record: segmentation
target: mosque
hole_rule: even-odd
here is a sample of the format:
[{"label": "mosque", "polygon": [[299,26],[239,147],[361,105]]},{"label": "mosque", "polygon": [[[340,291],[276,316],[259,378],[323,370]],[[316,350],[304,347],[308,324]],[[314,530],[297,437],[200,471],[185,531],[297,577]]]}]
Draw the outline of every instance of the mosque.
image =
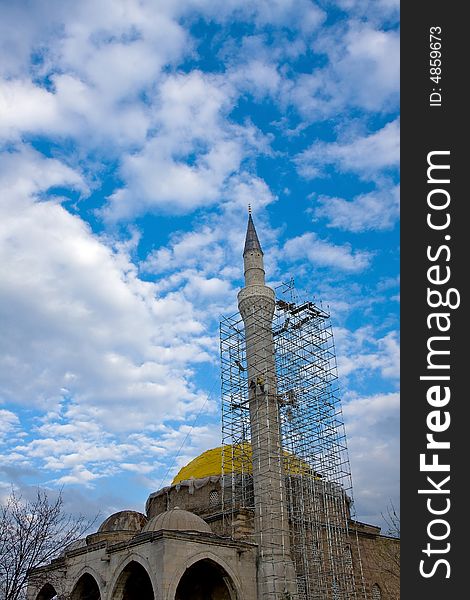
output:
[{"label": "mosque", "polygon": [[399,596],[398,569],[399,541],[381,534],[379,527],[355,520],[350,473],[340,402],[335,386],[335,355],[327,312],[313,303],[282,299],[265,283],[263,251],[250,213],[244,250],[245,287],[238,293],[238,314],[221,322],[222,422],[222,445],[201,454],[180,470],[170,485],[150,494],[143,513],[126,509],[108,517],[95,532],[63,549],[60,556],[30,573],[27,600],[339,600],[396,600]]}]

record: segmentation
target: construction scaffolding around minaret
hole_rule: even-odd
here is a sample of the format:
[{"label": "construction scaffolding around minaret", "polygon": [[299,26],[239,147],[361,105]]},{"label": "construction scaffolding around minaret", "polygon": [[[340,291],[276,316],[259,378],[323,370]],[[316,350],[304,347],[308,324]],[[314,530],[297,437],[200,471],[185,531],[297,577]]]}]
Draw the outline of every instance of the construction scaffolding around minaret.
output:
[{"label": "construction scaffolding around minaret", "polygon": [[[223,511],[232,536],[236,537],[244,518],[253,522],[253,540],[258,546],[259,578],[259,597],[263,599],[334,600],[362,599],[366,598],[358,543],[352,545],[349,527],[353,512],[351,476],[340,400],[338,390],[334,342],[328,313],[312,302],[299,302],[292,282],[274,291],[265,285],[263,254],[250,213],[244,253],[245,286],[239,294],[239,313],[221,320],[220,329],[222,395],[223,487]],[[353,558],[359,569],[353,570]]]}]

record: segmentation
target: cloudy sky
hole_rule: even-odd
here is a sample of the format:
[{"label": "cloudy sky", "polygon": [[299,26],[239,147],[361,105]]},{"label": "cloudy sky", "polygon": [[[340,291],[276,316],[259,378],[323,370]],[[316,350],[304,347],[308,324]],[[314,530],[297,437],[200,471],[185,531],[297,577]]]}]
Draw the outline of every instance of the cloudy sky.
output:
[{"label": "cloudy sky", "polygon": [[19,0],[0,2],[0,324],[0,493],[39,484],[54,489],[64,486],[70,505],[92,512],[142,508],[149,493],[168,483],[181,465],[220,441],[218,339],[218,317],[236,311],[236,293],[242,285],[242,250],[249,202],[265,253],[269,284],[276,285],[293,277],[302,295],[324,300],[332,313],[358,518],[377,523],[391,500],[398,505],[398,240],[398,2],[394,0],[224,0]]}]

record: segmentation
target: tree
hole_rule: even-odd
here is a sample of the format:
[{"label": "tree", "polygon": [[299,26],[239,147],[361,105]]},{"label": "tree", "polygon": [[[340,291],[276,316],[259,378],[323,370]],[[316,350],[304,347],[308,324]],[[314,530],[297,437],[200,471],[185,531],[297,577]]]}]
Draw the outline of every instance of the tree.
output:
[{"label": "tree", "polygon": [[391,501],[387,508],[387,514],[382,516],[386,523],[388,527],[387,534],[394,538],[400,538],[400,517],[393,503]]},{"label": "tree", "polygon": [[387,534],[388,537],[383,537],[379,538],[379,555],[381,559],[383,571],[387,574],[387,584],[386,586],[389,597],[399,599],[400,593],[400,517],[392,502],[389,503],[386,515],[381,514],[388,527]]},{"label": "tree", "polygon": [[38,489],[33,500],[26,500],[14,490],[0,508],[0,600],[20,600],[25,597],[28,575],[31,570],[48,563],[66,546],[81,537],[93,523],[82,515],[75,516],[64,512],[62,490],[55,500],[51,500],[46,491]]}]

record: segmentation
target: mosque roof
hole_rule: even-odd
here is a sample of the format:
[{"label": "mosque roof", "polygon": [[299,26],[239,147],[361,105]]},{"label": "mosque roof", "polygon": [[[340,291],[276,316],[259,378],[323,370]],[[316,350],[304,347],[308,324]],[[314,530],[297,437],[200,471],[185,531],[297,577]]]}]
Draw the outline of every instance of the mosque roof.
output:
[{"label": "mosque roof", "polygon": [[193,531],[204,533],[210,533],[212,532],[210,527],[202,518],[195,514],[185,510],[184,510],[177,507],[161,513],[150,519],[150,521],[142,528],[142,532],[166,530]]},{"label": "mosque roof", "polygon": [[[234,445],[226,445],[222,447],[217,447],[204,452],[192,460],[179,471],[172,481],[173,486],[183,481],[193,479],[200,479],[213,476],[220,476],[223,470],[225,474],[234,472],[239,473],[252,473],[252,450],[250,442],[243,442],[245,443]],[[312,470],[308,463],[294,455],[284,451],[285,465],[287,474],[312,474]]]},{"label": "mosque roof", "polygon": [[99,528],[98,532],[123,531],[140,531],[142,527],[147,521],[146,516],[136,511],[128,510],[124,510],[112,514],[103,522]]}]

